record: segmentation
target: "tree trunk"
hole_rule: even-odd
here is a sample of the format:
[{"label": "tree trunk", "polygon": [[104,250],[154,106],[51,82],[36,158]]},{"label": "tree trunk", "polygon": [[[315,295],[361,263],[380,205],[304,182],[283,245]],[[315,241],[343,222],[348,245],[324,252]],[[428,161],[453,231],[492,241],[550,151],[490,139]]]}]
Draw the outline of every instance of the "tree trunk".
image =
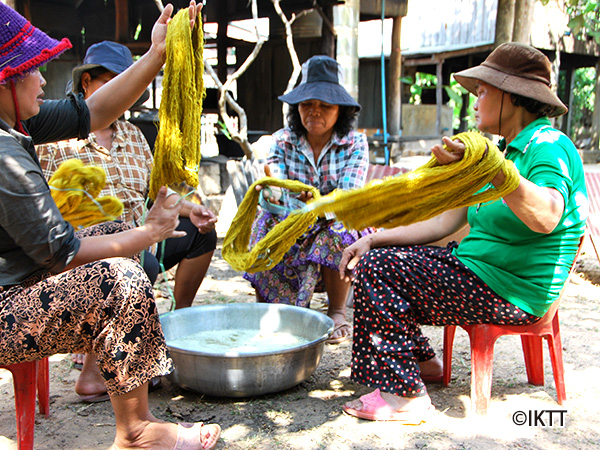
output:
[{"label": "tree trunk", "polygon": [[515,18],[515,0],[498,0],[497,17],[496,21],[495,42],[494,41],[496,47],[503,43],[512,41]]},{"label": "tree trunk", "polygon": [[533,17],[533,12],[535,0],[519,0],[515,2],[514,23],[512,35],[512,41],[523,43],[529,45],[531,44],[531,29]]}]

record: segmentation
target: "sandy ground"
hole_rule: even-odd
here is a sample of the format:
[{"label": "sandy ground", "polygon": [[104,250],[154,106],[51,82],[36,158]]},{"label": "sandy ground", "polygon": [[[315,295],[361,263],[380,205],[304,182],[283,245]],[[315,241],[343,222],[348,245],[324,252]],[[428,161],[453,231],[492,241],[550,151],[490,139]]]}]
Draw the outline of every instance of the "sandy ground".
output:
[{"label": "sandy ground", "polygon": [[[347,342],[337,346],[326,346],[319,366],[308,380],[284,392],[247,399],[212,398],[180,389],[164,379],[162,388],[150,394],[151,410],[160,418],[171,421],[194,421],[217,422],[224,428],[218,448],[235,450],[344,449],[383,450],[398,449],[600,449],[600,353],[600,266],[588,240],[576,273],[568,286],[560,311],[568,402],[561,406],[557,404],[551,367],[545,346],[545,386],[538,387],[527,384],[519,337],[501,337],[496,345],[492,399],[488,416],[482,419],[470,414],[470,353],[466,333],[458,330],[454,348],[453,377],[450,386],[430,385],[429,391],[438,412],[429,422],[417,427],[364,421],[342,414],[341,407],[346,401],[368,392],[367,388],[351,381],[349,367],[351,344]],[[78,372],[72,368],[68,355],[56,355],[51,358],[51,402],[49,418],[36,417],[35,448],[41,450],[60,449],[105,450],[110,448],[114,437],[114,417],[109,403],[81,404],[73,389]],[[221,258],[219,249],[194,304],[244,302],[254,302],[253,292],[248,283]],[[0,369],[0,450],[16,450],[15,410],[11,375]],[[564,426],[542,426],[514,425],[512,417],[520,411],[535,411],[547,420],[552,409],[555,418],[564,417]],[[164,283],[157,288],[158,307],[165,312],[170,306]],[[426,331],[441,354],[442,329],[427,327]],[[325,311],[322,295],[314,300],[311,308]],[[353,319],[351,308],[347,318]]]}]

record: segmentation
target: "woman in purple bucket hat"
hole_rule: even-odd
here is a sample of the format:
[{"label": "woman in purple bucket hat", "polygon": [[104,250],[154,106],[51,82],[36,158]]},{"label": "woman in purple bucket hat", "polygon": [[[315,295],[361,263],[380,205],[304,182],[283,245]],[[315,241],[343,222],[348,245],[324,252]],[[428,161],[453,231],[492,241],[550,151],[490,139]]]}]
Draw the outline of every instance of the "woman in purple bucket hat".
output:
[{"label": "woman in purple bucket hat", "polygon": [[[56,353],[94,351],[115,413],[116,431],[113,448],[168,450],[175,449],[199,450],[215,448],[220,434],[220,426],[216,425],[166,423],[154,417],[148,408],[148,383],[154,377],[168,374],[172,368],[154,300],[152,287],[139,262],[138,253],[163,239],[182,235],[176,231],[180,207],[165,207],[166,188],[162,188],[143,226],[133,228],[111,224],[85,236],[76,234],[72,226],[63,219],[53,199],[35,153],[34,144],[75,137],[85,138],[90,131],[108,126],[138,99],[161,68],[165,59],[167,23],[173,11],[172,4],[167,6],[153,27],[151,49],[130,68],[106,84],[87,100],[81,95],[70,95],[64,100],[42,100],[45,83],[39,68],[71,47],[69,40],[56,41],[35,27],[10,7],[0,2],[0,365],[7,365],[43,359]],[[189,8],[190,20],[193,25],[201,6],[192,1]]]}]

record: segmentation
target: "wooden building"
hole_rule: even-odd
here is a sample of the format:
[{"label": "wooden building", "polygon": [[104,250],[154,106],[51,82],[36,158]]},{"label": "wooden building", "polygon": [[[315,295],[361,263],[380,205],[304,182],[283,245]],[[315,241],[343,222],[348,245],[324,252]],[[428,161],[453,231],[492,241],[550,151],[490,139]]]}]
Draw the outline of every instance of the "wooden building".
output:
[{"label": "wooden building", "polygon": [[[134,55],[143,53],[149,46],[151,29],[159,13],[156,0],[8,0],[9,4],[31,20],[33,24],[56,38],[69,37],[74,47],[48,66],[45,75],[48,81],[46,92],[48,99],[64,96],[64,88],[74,66],[81,63],[86,50],[90,45],[103,40],[114,40],[128,46]],[[247,113],[249,129],[271,133],[283,125],[281,102],[276,98],[283,93],[290,77],[292,66],[286,44],[283,24],[270,0],[258,0],[258,17],[269,19],[269,38],[254,62],[237,83],[237,101]],[[360,20],[381,18],[382,0],[284,0],[280,4],[287,17],[309,11],[313,12],[294,23],[294,43],[301,63],[314,54],[327,54],[336,58],[337,32],[334,25],[333,7],[352,3]],[[254,47],[254,43],[227,36],[227,24],[237,20],[251,19],[252,15],[249,0],[207,0],[203,12],[204,21],[218,24],[217,35],[207,37],[205,48],[216,49],[217,56],[216,71],[222,81],[243,62]],[[386,0],[384,17],[399,20],[406,12],[408,0]],[[352,64],[356,66],[355,86],[349,86],[349,91],[359,92],[358,57],[356,53]],[[211,92],[205,105],[205,111],[216,112],[215,95]],[[188,0],[171,0],[176,9],[188,6]],[[351,30],[344,42],[357,38],[357,30]],[[236,55],[233,65],[227,62],[230,54]],[[395,67],[396,74],[400,73],[399,59]],[[378,97],[368,101],[378,103]],[[365,105],[366,110],[374,107]]]}]

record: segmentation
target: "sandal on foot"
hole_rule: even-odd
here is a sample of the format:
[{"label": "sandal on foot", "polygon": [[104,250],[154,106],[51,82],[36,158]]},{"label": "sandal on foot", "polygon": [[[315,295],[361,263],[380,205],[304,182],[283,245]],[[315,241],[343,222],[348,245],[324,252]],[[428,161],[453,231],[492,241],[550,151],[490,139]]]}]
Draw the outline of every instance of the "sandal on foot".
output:
[{"label": "sandal on foot", "polygon": [[332,334],[339,330],[342,330],[348,328],[349,330],[347,334],[335,338],[333,337],[328,338],[325,342],[328,344],[339,344],[348,340],[352,337],[353,329],[351,324],[347,322],[341,322],[334,327]]},{"label": "sandal on foot", "polygon": [[196,423],[182,423],[178,424],[178,430],[177,441],[172,450],[185,450],[196,449],[199,442],[204,450],[212,450],[216,445],[220,437],[221,429],[218,424],[212,424],[204,425],[200,422]]},{"label": "sandal on foot", "polygon": [[343,410],[348,414],[363,419],[377,421],[396,421],[408,425],[419,425],[427,420],[428,416],[435,411],[434,405],[429,405],[426,409],[399,411],[394,409],[381,397],[379,388],[376,390],[359,398],[362,404],[359,410],[344,404]]},{"label": "sandal on foot", "polygon": [[104,392],[104,393],[95,394],[83,395],[78,395],[81,401],[85,403],[98,403],[103,402],[109,400],[109,396],[108,393]]},{"label": "sandal on foot", "polygon": [[439,383],[443,383],[443,375],[421,375],[421,380],[425,383],[429,383],[434,384]]},{"label": "sandal on foot", "polygon": [[[72,355],[71,353],[71,363],[73,368],[81,371],[83,368],[83,363],[77,362],[78,356],[82,354],[73,353]],[[86,356],[83,353],[84,357]]]},{"label": "sandal on foot", "polygon": [[[109,396],[107,392],[104,393],[81,395],[78,394],[81,401],[87,403],[96,403],[103,402],[109,400]],[[162,382],[160,377],[153,377],[149,382],[148,387],[148,391],[151,392],[155,391],[162,387]]]},{"label": "sandal on foot", "polygon": [[148,386],[148,390],[149,392],[153,392],[161,388],[162,384],[161,377],[153,377],[149,382]]}]

